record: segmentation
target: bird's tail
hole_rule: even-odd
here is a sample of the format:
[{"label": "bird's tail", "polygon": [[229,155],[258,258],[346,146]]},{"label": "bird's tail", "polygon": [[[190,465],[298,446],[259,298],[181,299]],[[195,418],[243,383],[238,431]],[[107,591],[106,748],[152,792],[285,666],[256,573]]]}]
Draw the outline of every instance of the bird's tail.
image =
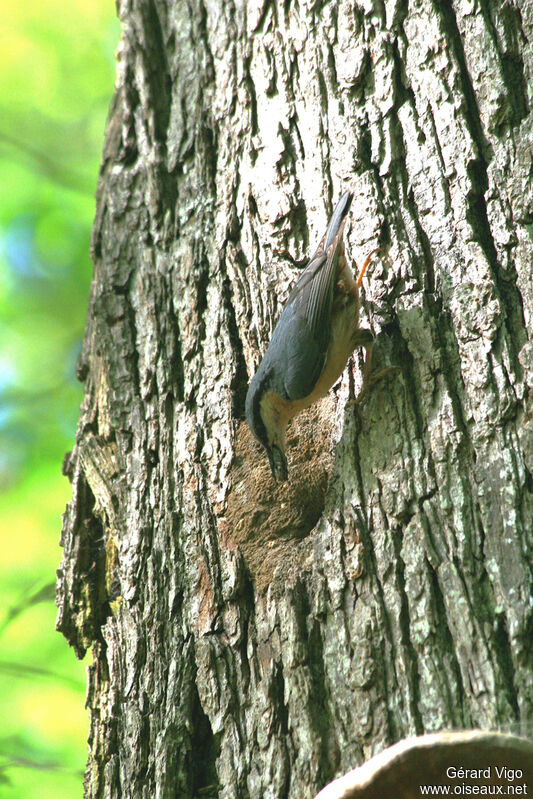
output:
[{"label": "bird's tail", "polygon": [[323,249],[326,252],[338,233],[339,229],[349,210],[353,197],[353,193],[348,189],[341,197],[337,204],[331,218],[325,237]]}]

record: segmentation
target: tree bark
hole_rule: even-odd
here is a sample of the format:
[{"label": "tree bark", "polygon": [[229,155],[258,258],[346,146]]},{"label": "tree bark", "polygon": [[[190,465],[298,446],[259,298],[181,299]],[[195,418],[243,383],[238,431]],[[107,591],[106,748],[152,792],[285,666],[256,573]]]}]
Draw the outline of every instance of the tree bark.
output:
[{"label": "tree bark", "polygon": [[[199,797],[289,799],[313,796],[323,785],[404,736],[453,728],[496,728],[527,734],[533,720],[532,595],[533,508],[532,175],[533,2],[529,0],[396,0],[348,2],[203,2],[199,0],[123,0],[116,92],[108,120],[92,245],[94,273],[79,375],[86,383],[75,446],[64,467],[74,486],[63,529],[64,556],[58,580],[59,627],[80,657],[92,647],[87,696],[91,720],[85,797]],[[384,255],[365,280],[362,322],[376,333],[375,367],[394,365],[399,370],[378,383],[364,408],[345,407],[362,382],[359,352],[330,396],[294,421],[289,436],[289,484],[277,487],[244,421],[244,396],[292,283],[322,234],[334,203],[348,184],[356,193],[345,234],[347,253],[357,264],[378,244]]]}]

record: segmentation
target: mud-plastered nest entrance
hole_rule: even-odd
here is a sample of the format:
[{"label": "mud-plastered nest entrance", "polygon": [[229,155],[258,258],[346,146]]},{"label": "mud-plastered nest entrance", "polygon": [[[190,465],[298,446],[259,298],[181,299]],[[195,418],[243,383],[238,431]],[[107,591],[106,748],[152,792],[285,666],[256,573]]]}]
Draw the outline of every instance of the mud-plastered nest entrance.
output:
[{"label": "mud-plastered nest entrance", "polygon": [[222,541],[239,547],[258,590],[263,591],[270,583],[277,568],[283,573],[308,553],[308,547],[299,545],[316,525],[323,511],[329,475],[333,466],[332,440],[335,418],[335,402],[329,395],[316,405],[303,412],[291,422],[287,431],[287,452],[289,479],[286,483],[276,484],[272,476],[265,451],[254,439],[246,423],[241,422],[237,431],[235,457],[231,473],[231,487],[224,516],[218,520]]}]

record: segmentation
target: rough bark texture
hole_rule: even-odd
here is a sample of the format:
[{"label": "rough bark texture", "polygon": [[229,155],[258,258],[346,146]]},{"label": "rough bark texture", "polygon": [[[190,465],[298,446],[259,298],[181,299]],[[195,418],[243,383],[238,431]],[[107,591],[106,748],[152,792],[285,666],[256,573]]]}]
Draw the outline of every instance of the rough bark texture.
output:
[{"label": "rough bark texture", "polygon": [[[92,646],[88,698],[92,716],[85,797],[199,797],[287,799],[311,797],[328,781],[404,736],[447,728],[499,728],[527,733],[533,718],[532,598],[533,442],[532,243],[533,221],[533,2],[529,0],[395,0],[347,2],[231,2],[223,0],[123,0],[117,86],[106,137],[93,239],[94,278],[79,373],[86,389],[74,451],[64,465],[74,487],[64,524],[58,625],[80,656]],[[290,485],[277,489],[243,419],[245,391],[299,267],[321,236],[331,207],[347,184],[356,194],[346,232],[347,250],[357,263],[379,243],[386,254],[365,281],[363,322],[377,335],[376,367],[395,364],[400,370],[380,383],[363,409],[344,406],[361,381],[359,353],[330,397],[294,422],[289,442]]]}]

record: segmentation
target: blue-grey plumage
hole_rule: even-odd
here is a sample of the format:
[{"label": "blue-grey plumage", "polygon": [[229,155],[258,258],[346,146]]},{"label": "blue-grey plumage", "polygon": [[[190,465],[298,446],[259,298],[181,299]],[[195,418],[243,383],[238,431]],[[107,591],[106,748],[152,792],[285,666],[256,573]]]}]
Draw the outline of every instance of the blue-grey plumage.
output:
[{"label": "blue-grey plumage", "polygon": [[326,232],[316,251],[294,286],[275,328],[267,350],[250,384],[246,399],[246,418],[253,433],[266,449],[273,475],[276,480],[286,480],[288,475],[285,451],[285,430],[290,418],[326,394],[342,373],[349,358],[356,346],[365,346],[369,352],[373,339],[371,332],[358,327],[359,303],[359,286],[370,257],[366,261],[356,280],[345,258],[343,240],[344,225],[353,197],[352,192],[346,190],[335,208]]}]

